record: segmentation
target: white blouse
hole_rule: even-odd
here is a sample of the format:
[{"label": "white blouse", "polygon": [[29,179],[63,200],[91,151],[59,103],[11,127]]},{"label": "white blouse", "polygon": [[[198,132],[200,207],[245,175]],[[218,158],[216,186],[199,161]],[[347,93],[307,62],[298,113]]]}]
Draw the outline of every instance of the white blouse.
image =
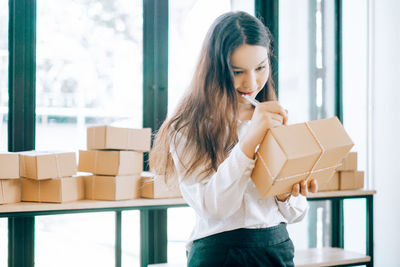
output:
[{"label": "white blouse", "polygon": [[[171,144],[170,149],[177,172],[180,184],[181,193],[186,202],[196,211],[196,224],[187,244],[187,248],[189,251],[193,241],[204,237],[226,231],[242,228],[263,228],[277,225],[282,222],[287,223],[292,223],[300,221],[304,218],[308,210],[308,204],[306,198],[301,195],[297,197],[292,196],[284,202],[279,201],[274,197],[268,197],[263,199],[257,190],[250,176],[255,164],[255,160],[247,157],[240,148],[239,143],[235,145],[228,157],[220,164],[216,172],[209,176],[201,174],[201,168],[196,169],[193,173],[188,176],[184,176],[187,161],[182,157],[185,143],[185,138],[181,135],[179,135],[175,146]],[[245,132],[250,121],[239,122],[238,128],[239,140]]]}]

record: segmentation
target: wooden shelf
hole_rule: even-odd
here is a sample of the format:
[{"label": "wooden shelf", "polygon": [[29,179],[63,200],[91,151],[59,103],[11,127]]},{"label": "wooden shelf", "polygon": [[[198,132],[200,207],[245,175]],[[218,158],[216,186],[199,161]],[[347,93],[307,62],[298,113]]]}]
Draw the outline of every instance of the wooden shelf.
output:
[{"label": "wooden shelf", "polygon": [[[118,208],[128,208],[156,206],[163,206],[186,205],[187,203],[181,198],[175,198],[173,199],[140,199],[120,201],[108,201],[86,200],[64,203],[46,203],[24,202],[0,205],[0,215],[3,213],[36,212],[43,211],[52,211],[75,210],[95,209]],[[377,192],[374,190],[348,190],[344,191],[330,191],[314,193],[309,195],[308,199],[312,199],[336,197],[347,197],[368,195],[372,195]]]},{"label": "wooden shelf", "polygon": [[114,208],[143,207],[171,205],[184,205],[187,203],[181,198],[174,199],[139,199],[119,201],[109,201],[87,200],[82,200],[73,202],[63,203],[46,203],[24,202],[9,204],[0,205],[0,216],[2,212],[3,213],[31,212],[46,211],[80,210],[91,209]]},{"label": "wooden shelf", "polygon": [[314,248],[296,251],[294,260],[295,266],[300,267],[305,267],[328,266],[338,266],[351,264],[360,263],[360,264],[370,262],[370,256],[350,251],[339,248],[326,247],[320,249]]},{"label": "wooden shelf", "polygon": [[[320,249],[314,248],[303,250],[299,250],[295,252],[295,257],[294,261],[296,267],[306,267],[329,266],[342,266],[350,264],[355,264],[359,263],[361,264],[366,263],[370,261],[370,257],[359,253],[348,251],[338,248],[327,247]],[[163,264],[155,264],[147,265],[150,267],[182,267],[186,266],[186,263],[165,263]]]},{"label": "wooden shelf", "polygon": [[369,195],[373,195],[376,194],[376,190],[342,190],[338,191],[325,191],[314,193],[310,193],[310,195],[306,198],[310,199],[319,198],[338,197],[348,197]]}]

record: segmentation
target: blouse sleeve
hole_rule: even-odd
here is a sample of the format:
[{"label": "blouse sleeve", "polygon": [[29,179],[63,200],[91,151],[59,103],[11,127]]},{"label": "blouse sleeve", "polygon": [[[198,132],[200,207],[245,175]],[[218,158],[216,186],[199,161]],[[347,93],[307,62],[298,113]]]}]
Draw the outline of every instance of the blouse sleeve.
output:
[{"label": "blouse sleeve", "polygon": [[200,167],[195,170],[189,175],[185,176],[186,171],[187,161],[182,156],[185,145],[186,138],[179,134],[176,145],[170,145],[170,151],[176,168],[177,174],[179,178],[181,194],[191,207],[193,207],[198,215],[210,219],[222,219],[227,218],[235,213],[241,206],[246,188],[253,168],[254,168],[255,160],[248,158],[242,151],[238,143],[234,147],[227,158],[221,163],[213,174],[208,176],[202,174],[203,169]]},{"label": "blouse sleeve", "polygon": [[291,195],[286,201],[280,201],[275,198],[275,200],[278,206],[279,210],[283,216],[288,222],[289,223],[293,223],[301,221],[306,215],[308,211],[309,207],[306,197],[305,198],[302,194],[296,197]]}]

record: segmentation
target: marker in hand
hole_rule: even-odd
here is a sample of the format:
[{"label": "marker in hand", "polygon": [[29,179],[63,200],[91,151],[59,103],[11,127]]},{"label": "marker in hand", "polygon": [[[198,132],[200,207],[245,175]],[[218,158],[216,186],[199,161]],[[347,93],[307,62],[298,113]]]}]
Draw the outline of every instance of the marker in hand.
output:
[{"label": "marker in hand", "polygon": [[260,103],[258,100],[254,99],[247,95],[240,95],[255,107]]}]

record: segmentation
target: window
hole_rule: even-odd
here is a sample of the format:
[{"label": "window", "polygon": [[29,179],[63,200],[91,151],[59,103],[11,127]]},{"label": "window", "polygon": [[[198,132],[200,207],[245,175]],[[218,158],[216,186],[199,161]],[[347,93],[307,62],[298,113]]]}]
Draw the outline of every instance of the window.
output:
[{"label": "window", "polygon": [[37,0],[37,70],[36,87],[37,123],[36,150],[51,149],[59,149],[76,150],[86,148],[86,126],[96,124],[115,124],[134,127],[142,127],[142,32],[143,16],[142,1],[119,0],[115,1],[106,0],[98,1],[82,0],[64,1]]},{"label": "window", "polygon": [[311,103],[310,96],[311,92],[310,53],[310,39],[311,31],[309,27],[309,17],[310,1],[306,0],[298,1],[281,0],[279,3],[279,97],[282,106],[289,110],[289,123],[296,123],[306,121],[311,119],[311,113],[310,109]]},{"label": "window", "polygon": [[[37,48],[36,93],[36,150],[63,150],[76,151],[86,148],[86,126],[98,124],[111,124],[117,126],[142,128],[142,93],[143,89],[142,50],[143,9],[141,0],[103,0],[99,1],[87,0],[63,0],[59,1],[37,0]],[[88,214],[37,217],[36,234],[37,238],[35,259],[39,266],[54,266],[55,259],[66,266],[85,265],[90,266],[111,266],[115,264],[115,226],[114,213],[90,213]],[[138,262],[138,254],[126,257],[123,251],[124,262]],[[140,229],[138,220],[133,220],[132,229]],[[87,260],[85,264],[77,259]],[[70,258],[70,255],[83,255]],[[123,242],[130,242],[129,238]]]}]

